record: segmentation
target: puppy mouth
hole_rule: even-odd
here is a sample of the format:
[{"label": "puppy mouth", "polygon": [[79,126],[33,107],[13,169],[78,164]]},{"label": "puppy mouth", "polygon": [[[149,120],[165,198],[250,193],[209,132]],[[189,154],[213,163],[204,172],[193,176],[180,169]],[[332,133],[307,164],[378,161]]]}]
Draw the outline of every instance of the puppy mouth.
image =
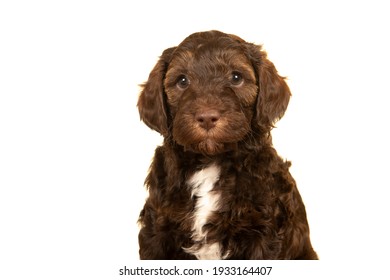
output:
[{"label": "puppy mouth", "polygon": [[190,145],[191,150],[207,155],[216,155],[227,151],[228,150],[230,145],[227,143],[223,143],[217,142],[214,140],[210,138],[206,138],[205,140],[195,144]]},{"label": "puppy mouth", "polygon": [[[243,140],[250,131],[251,129],[250,123],[244,114],[240,112],[233,111],[223,114],[217,116],[215,121],[211,118],[214,114],[210,114],[205,117],[197,115],[198,114],[179,113],[174,117],[172,127],[173,139],[186,150],[211,156],[220,154],[236,148],[239,142]],[[205,124],[207,116],[208,120],[208,124]]]},{"label": "puppy mouth", "polygon": [[191,131],[194,133],[191,135],[187,135],[187,137],[181,137],[181,135],[173,135],[177,143],[183,146],[185,150],[188,150],[196,153],[200,153],[205,155],[212,156],[220,154],[225,152],[230,151],[236,148],[239,141],[242,140],[244,134],[243,131],[241,136],[231,137],[233,133],[227,134],[228,133],[223,133],[217,129],[206,130],[200,129],[200,131]]}]

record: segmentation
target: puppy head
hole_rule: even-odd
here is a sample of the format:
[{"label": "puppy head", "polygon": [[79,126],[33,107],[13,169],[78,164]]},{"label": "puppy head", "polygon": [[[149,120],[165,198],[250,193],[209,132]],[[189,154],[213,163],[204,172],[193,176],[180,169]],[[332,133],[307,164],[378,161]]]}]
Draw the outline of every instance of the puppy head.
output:
[{"label": "puppy head", "polygon": [[165,137],[172,136],[175,141],[186,149],[208,155],[215,155],[232,149],[252,131],[254,125],[258,125],[265,130],[270,130],[275,122],[282,117],[287,107],[290,95],[289,89],[283,78],[279,76],[273,64],[267,59],[266,54],[259,46],[249,43],[234,35],[225,34],[217,31],[210,31],[193,34],[186,38],[179,46],[165,50],[143,86],[138,102],[138,106],[141,118],[149,127],[159,132]]}]

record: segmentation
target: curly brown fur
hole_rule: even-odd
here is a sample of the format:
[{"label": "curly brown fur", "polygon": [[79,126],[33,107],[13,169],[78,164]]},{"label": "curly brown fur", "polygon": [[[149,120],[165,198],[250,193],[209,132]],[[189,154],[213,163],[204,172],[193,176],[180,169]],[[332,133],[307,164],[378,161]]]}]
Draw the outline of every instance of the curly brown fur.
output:
[{"label": "curly brown fur", "polygon": [[[311,245],[305,208],[293,178],[289,172],[290,163],[281,159],[273,147],[270,132],[275,122],[282,117],[287,107],[290,96],[289,88],[261,47],[247,42],[236,36],[214,31],[191,34],[179,46],[165,50],[144,85],[138,101],[138,106],[141,118],[147,125],[164,136],[163,145],[157,148],[149,173],[145,181],[149,194],[139,219],[141,227],[139,235],[140,259],[189,259],[204,258],[241,259],[318,259]],[[191,182],[199,178],[212,184],[206,195],[210,205],[200,203],[201,196],[196,193],[197,189]],[[208,177],[202,173],[208,170],[214,175]],[[200,223],[200,227],[196,228],[196,223]]]}]

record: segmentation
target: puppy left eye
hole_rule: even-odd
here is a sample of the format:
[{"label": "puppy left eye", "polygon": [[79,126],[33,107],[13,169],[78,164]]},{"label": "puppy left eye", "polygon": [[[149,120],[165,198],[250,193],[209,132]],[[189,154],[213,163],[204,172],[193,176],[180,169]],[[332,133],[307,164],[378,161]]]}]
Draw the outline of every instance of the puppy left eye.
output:
[{"label": "puppy left eye", "polygon": [[189,86],[189,82],[188,78],[184,75],[180,75],[177,79],[176,85],[178,85],[176,86],[183,90],[184,89],[185,89]]},{"label": "puppy left eye", "polygon": [[233,73],[232,71],[231,81],[232,85],[237,86],[241,85],[243,82],[243,78],[241,74],[242,73],[240,73],[236,71],[234,71]]}]

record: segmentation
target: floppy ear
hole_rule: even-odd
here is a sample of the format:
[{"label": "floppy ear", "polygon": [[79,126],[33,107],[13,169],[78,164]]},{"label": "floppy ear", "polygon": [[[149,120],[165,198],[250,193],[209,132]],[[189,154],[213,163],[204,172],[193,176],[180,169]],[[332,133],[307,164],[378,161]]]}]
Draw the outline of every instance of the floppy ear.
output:
[{"label": "floppy ear", "polygon": [[288,86],[283,77],[279,75],[273,63],[268,60],[266,52],[261,51],[261,47],[255,45],[251,45],[251,59],[257,73],[259,90],[256,107],[256,119],[259,125],[265,125],[272,128],[275,122],[282,118],[287,108],[291,94]]},{"label": "floppy ear", "polygon": [[166,103],[163,83],[170,59],[171,55],[175,48],[169,48],[163,52],[159,60],[151,72],[147,81],[147,82],[142,85],[142,90],[139,97],[137,105],[139,110],[140,118],[144,123],[164,136],[168,136],[168,108],[166,107]]}]

